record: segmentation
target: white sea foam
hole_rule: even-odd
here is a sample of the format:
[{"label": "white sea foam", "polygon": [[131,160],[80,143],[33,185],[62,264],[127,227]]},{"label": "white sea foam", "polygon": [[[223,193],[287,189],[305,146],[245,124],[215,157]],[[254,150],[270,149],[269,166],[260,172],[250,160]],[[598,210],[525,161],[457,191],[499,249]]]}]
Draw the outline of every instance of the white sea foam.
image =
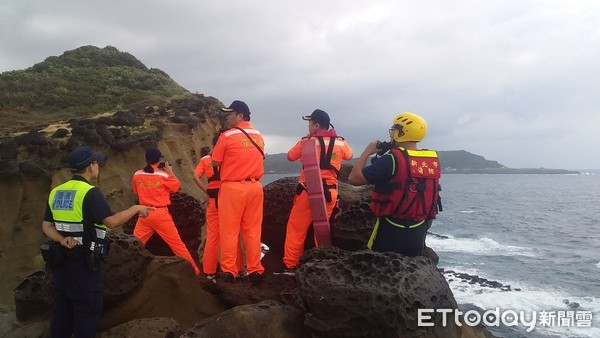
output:
[{"label": "white sea foam", "polygon": [[[592,327],[571,327],[561,326],[545,327],[538,324],[535,330],[539,333],[545,333],[565,337],[569,336],[588,337],[600,337],[600,298],[589,296],[575,296],[559,291],[543,289],[529,285],[521,285],[507,281],[499,281],[506,285],[510,284],[512,288],[520,288],[522,291],[512,291],[508,292],[492,288],[482,287],[478,284],[469,284],[451,275],[444,275],[449,281],[450,288],[459,304],[472,304],[484,310],[495,310],[493,309],[520,311],[530,314],[535,310],[538,314],[542,311],[592,311],[593,317]],[[478,271],[470,267],[457,267],[452,270],[478,276],[483,278],[494,279],[494,277],[484,276]],[[579,307],[573,309],[568,306],[567,301],[571,304],[578,303]]]},{"label": "white sea foam", "polygon": [[599,269],[600,267],[600,262],[597,264],[596,265]]},{"label": "white sea foam", "polygon": [[437,238],[430,235],[427,239],[427,245],[432,248],[437,252],[459,252],[468,253],[476,255],[503,256],[524,256],[533,257],[537,256],[537,249],[508,245],[499,243],[492,239],[484,237],[479,239],[457,238],[450,236],[446,239]]}]

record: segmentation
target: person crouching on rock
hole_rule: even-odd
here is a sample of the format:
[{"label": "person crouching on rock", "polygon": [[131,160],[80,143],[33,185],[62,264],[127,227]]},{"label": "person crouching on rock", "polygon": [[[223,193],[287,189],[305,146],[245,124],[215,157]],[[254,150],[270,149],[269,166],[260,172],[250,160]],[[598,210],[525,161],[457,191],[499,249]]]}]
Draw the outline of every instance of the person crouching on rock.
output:
[{"label": "person crouching on rock", "polygon": [[167,207],[171,204],[170,197],[170,192],[174,192],[178,191],[180,187],[180,183],[173,173],[172,167],[168,162],[158,163],[163,156],[158,149],[152,148],[147,151],[145,156],[147,164],[144,168],[135,172],[132,179],[132,186],[134,193],[138,195],[140,204],[145,205],[152,206],[156,209],[151,211],[148,217],[144,218],[139,218],[135,226],[134,234],[145,245],[154,232],[157,232],[160,236],[169,246],[175,255],[187,260],[193,267],[197,276],[200,272],[198,268],[187,248],[180,238],[179,234]]},{"label": "person crouching on rock", "polygon": [[[424,254],[426,233],[438,211],[441,211],[441,201],[439,197],[439,182],[441,170],[436,152],[431,150],[418,149],[417,144],[426,136],[427,124],[423,118],[413,113],[405,112],[396,116],[390,129],[390,143],[377,141],[371,142],[364,150],[355,164],[347,181],[353,185],[375,184],[369,206],[377,218],[373,231],[367,246],[374,251],[385,252],[394,252],[410,256],[419,256]],[[366,166],[368,158],[375,153],[381,154],[371,165]]]}]

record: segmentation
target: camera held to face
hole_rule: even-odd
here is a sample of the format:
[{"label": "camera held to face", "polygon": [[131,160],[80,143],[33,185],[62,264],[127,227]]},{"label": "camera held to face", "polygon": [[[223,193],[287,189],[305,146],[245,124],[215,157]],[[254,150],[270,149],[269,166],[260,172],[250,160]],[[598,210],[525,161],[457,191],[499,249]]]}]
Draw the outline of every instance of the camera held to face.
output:
[{"label": "camera held to face", "polygon": [[377,145],[377,149],[381,150],[377,153],[379,154],[382,154],[391,149],[392,147],[392,143],[390,142],[380,141]]},{"label": "camera held to face", "polygon": [[166,161],[164,162],[160,162],[157,167],[160,169],[164,169],[166,165]]}]

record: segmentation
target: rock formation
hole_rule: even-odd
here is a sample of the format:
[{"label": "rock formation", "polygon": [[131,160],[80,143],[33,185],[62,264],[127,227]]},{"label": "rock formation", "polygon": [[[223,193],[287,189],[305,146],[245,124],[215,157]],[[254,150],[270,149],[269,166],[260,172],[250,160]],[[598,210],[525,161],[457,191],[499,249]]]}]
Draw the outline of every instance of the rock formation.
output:
[{"label": "rock formation", "polygon": [[[102,115],[95,118],[74,119],[57,124],[28,127],[19,134],[0,138],[0,191],[4,191],[0,199],[0,264],[3,272],[0,276],[0,303],[14,309],[12,291],[25,277],[44,266],[39,251],[39,245],[46,240],[41,230],[41,222],[50,189],[71,177],[71,172],[65,168],[68,151],[82,144],[89,145],[97,151],[104,152],[109,158],[101,171],[98,185],[106,196],[114,211],[118,211],[133,205],[135,197],[131,189],[131,179],[133,172],[145,165],[144,153],[148,147],[159,147],[168,160],[173,164],[173,170],[181,182],[181,192],[191,196],[196,203],[204,199],[204,195],[192,180],[192,172],[198,162],[200,147],[211,145],[212,137],[221,125],[217,112],[219,102],[214,98],[196,95],[194,99],[175,100],[165,106],[116,112],[110,115]],[[205,219],[200,213],[198,219]]]},{"label": "rock formation", "polygon": [[[487,331],[453,325],[441,326],[441,318],[434,317],[435,327],[417,327],[416,312],[418,308],[457,308],[456,302],[442,274],[429,259],[423,257],[411,258],[392,253],[379,253],[368,250],[350,251],[354,248],[314,248],[307,251],[295,276],[269,274],[256,286],[241,278],[232,284],[218,280],[216,284],[204,278],[198,279],[187,262],[177,257],[156,256],[149,251],[133,236],[116,231],[110,231],[111,253],[105,264],[105,306],[100,325],[103,337],[116,337],[129,334],[153,337],[172,337],[182,333],[187,337],[253,337],[266,336],[289,337],[461,337],[484,337]],[[51,271],[45,270],[31,274],[15,291],[16,317],[25,325],[7,324],[12,334],[46,332],[52,300]],[[291,208],[291,196],[284,197],[289,186],[295,184],[295,179],[283,179],[266,186],[264,190],[280,198],[265,198],[265,212],[287,207]],[[351,187],[349,195],[342,191],[342,201],[352,208],[365,203],[360,191]],[[281,256],[275,249],[262,260],[268,271],[277,271]],[[182,195],[173,199],[173,211],[189,213],[183,206],[189,206],[189,196]],[[267,222],[285,222],[286,216],[272,212],[265,220],[264,229],[278,229]],[[270,235],[272,243],[282,243],[284,237],[280,231],[279,236]],[[334,235],[344,239],[352,231],[348,230]],[[351,243],[360,239],[362,235],[353,235],[354,240],[340,243]],[[173,217],[179,222],[187,217]],[[364,219],[366,214],[354,215]]]},{"label": "rock formation", "polygon": [[[301,266],[295,276],[271,274],[282,269],[281,259],[287,221],[298,178],[285,178],[265,186],[265,203],[263,225],[263,240],[271,249],[262,261],[267,270],[264,280],[254,285],[242,277],[231,284],[218,279],[216,283],[195,275],[189,263],[177,257],[170,257],[171,252],[159,238],[154,238],[144,247],[131,233],[136,220],[132,220],[120,231],[109,231],[108,239],[113,247],[105,265],[105,305],[100,325],[101,337],[137,336],[156,337],[172,337],[182,334],[188,337],[276,336],[281,337],[399,337],[484,337],[488,333],[483,329],[441,325],[440,318],[434,317],[435,327],[417,327],[416,308],[456,308],[456,302],[443,276],[432,261],[424,257],[410,258],[391,253],[380,253],[364,250],[374,220],[368,205],[369,188],[357,188],[340,181],[341,213],[331,228],[334,248],[313,248],[309,234]],[[85,142],[108,154],[109,160],[102,170],[99,185],[115,210],[120,210],[135,202],[130,187],[131,174],[144,165],[144,148],[157,145],[174,165],[175,174],[182,180],[182,191],[173,195],[170,209],[182,237],[192,254],[201,253],[204,221],[203,195],[192,182],[191,175],[199,156],[197,150],[210,142],[220,123],[203,102],[191,100],[163,107],[116,113],[110,116],[74,121],[25,133],[18,139],[0,143],[0,161],[5,164],[0,186],[9,193],[12,202],[1,204],[6,216],[0,220],[2,251],[0,263],[10,271],[0,277],[3,286],[13,289],[15,309],[2,309],[7,315],[0,318],[0,335],[42,337],[47,331],[52,302],[51,271],[44,269],[38,247],[44,240],[40,225],[48,193],[52,187],[69,178],[71,174],[63,168],[67,151]],[[0,303],[10,304],[5,293],[0,292]],[[350,167],[342,169],[345,178]]]}]

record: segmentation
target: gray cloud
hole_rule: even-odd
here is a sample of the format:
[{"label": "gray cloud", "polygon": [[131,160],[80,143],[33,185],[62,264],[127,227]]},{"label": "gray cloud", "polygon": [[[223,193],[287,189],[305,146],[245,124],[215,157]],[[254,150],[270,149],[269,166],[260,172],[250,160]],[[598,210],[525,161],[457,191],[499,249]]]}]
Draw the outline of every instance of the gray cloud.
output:
[{"label": "gray cloud", "polygon": [[1,29],[0,71],[26,68],[50,56],[84,45],[113,46],[136,56],[149,67],[162,69],[187,89],[216,97],[227,104],[234,99],[246,100],[253,112],[253,123],[268,136],[267,152],[284,152],[306,133],[306,125],[299,117],[318,107],[328,111],[337,130],[347,138],[357,154],[373,139],[385,138],[393,116],[402,111],[414,111],[429,120],[429,133],[422,146],[442,150],[465,149],[512,167],[600,168],[600,159],[592,155],[599,140],[595,128],[599,125],[597,88],[600,84],[600,23],[597,19],[600,9],[596,1],[560,2],[534,1],[506,2],[443,1],[413,2],[381,1],[230,1],[226,2],[166,1],[75,2],[62,0],[49,2],[17,1],[0,3]]}]

